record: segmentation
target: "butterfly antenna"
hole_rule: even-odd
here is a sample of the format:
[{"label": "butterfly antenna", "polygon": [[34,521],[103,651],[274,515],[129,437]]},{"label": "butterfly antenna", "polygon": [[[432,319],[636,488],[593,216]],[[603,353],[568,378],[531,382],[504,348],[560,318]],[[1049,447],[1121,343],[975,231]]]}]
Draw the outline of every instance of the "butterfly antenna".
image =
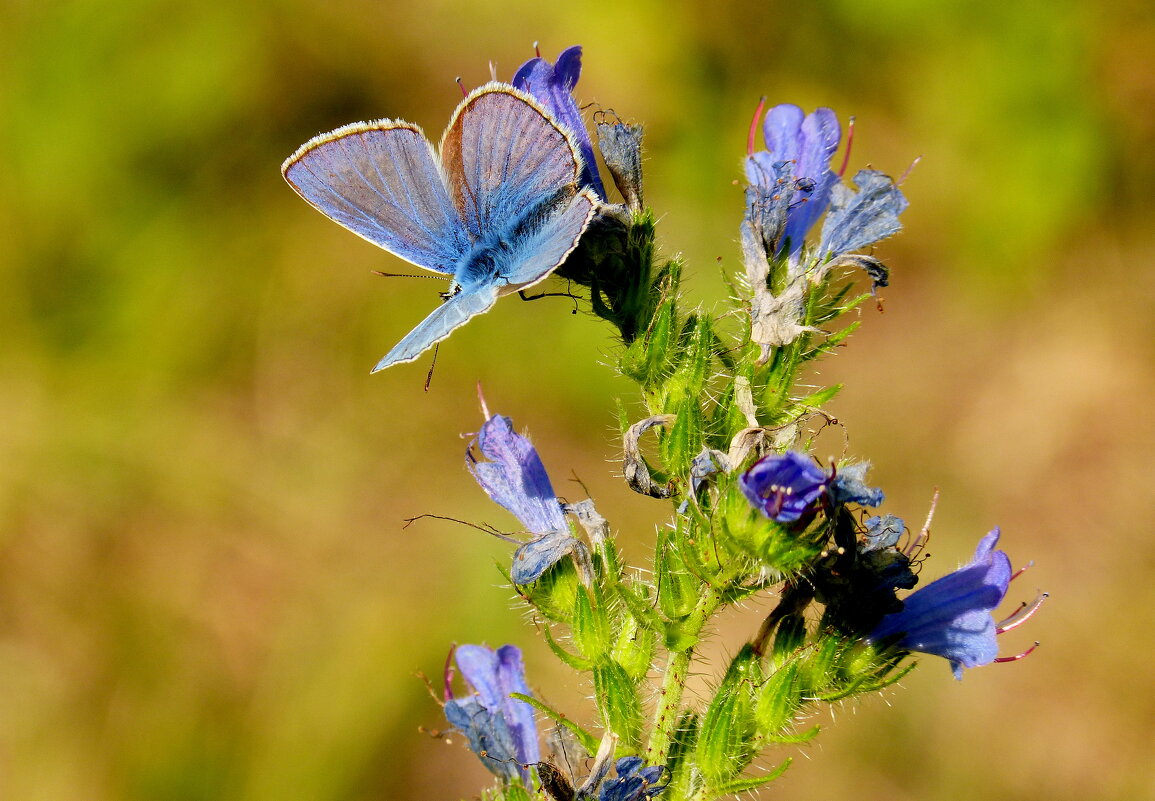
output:
[{"label": "butterfly antenna", "polygon": [[390,273],[377,270],[371,270],[372,274],[383,277],[398,277],[443,280],[451,280],[446,276],[423,274],[404,274]]},{"label": "butterfly antenna", "polygon": [[762,96],[754,113],[748,133],[747,148],[747,155],[752,156],[754,152],[756,131],[758,123],[762,116],[766,101],[766,97]]},{"label": "butterfly antenna", "polygon": [[838,172],[839,179],[843,177],[848,167],[853,142],[855,122],[855,117],[851,116],[848,122],[847,145],[842,164]]},{"label": "butterfly antenna", "polygon": [[431,383],[436,365],[439,348],[439,343],[435,343],[433,356],[426,378],[424,385],[424,391],[427,392],[430,390]]},{"label": "butterfly antenna", "polygon": [[461,90],[464,97],[468,97],[468,92],[464,85],[463,79],[459,75],[455,80]]}]

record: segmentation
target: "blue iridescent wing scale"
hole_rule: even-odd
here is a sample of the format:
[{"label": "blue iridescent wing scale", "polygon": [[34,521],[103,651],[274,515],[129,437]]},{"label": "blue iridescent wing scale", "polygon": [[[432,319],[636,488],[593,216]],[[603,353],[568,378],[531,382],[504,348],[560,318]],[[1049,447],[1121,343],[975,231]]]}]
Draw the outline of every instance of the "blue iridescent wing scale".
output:
[{"label": "blue iridescent wing scale", "polygon": [[335,221],[369,241],[418,266],[444,274],[453,274],[455,263],[469,247],[469,237],[449,195],[431,145],[417,126],[402,121],[380,120],[375,122],[350,124],[308,141],[282,165],[282,171],[289,184],[310,204]]}]

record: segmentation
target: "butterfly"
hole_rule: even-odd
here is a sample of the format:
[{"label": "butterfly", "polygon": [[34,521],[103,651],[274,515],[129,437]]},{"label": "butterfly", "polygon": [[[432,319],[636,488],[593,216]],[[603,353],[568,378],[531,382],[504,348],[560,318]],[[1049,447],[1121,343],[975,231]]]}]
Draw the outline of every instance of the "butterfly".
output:
[{"label": "butterfly", "polygon": [[566,259],[593,218],[600,202],[592,189],[580,186],[583,162],[575,135],[529,94],[495,81],[473,91],[458,105],[436,151],[416,124],[386,119],[343,126],[306,142],[281,165],[284,178],[305,200],[335,222],[402,259],[451,279],[450,290],[442,295],[444,301],[379,361],[373,372],[413,360],[476,315],[489,310],[500,295],[524,289],[543,280]]}]

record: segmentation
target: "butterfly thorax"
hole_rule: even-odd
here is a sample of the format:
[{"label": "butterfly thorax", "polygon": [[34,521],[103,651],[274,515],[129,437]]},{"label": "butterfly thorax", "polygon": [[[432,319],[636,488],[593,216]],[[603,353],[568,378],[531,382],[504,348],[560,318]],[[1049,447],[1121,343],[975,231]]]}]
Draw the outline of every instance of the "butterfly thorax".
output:
[{"label": "butterfly thorax", "polygon": [[[576,188],[572,185],[563,187],[545,198],[522,209],[509,210],[502,225],[491,226],[475,239],[471,248],[457,263],[454,270],[454,283],[463,291],[468,291],[475,287],[498,284],[503,294],[525,286],[527,282],[511,280],[511,276],[526,273],[525,269],[535,257],[536,236],[546,227],[553,216],[574,197]],[[499,216],[500,212],[490,209],[489,214]],[[554,265],[545,264],[543,269]]]}]

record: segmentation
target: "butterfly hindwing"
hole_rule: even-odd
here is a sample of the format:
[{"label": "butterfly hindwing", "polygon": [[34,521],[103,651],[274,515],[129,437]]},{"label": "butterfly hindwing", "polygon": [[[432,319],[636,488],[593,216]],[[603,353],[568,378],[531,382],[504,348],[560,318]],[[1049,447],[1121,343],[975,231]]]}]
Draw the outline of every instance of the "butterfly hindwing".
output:
[{"label": "butterfly hindwing", "polygon": [[595,214],[598,201],[592,190],[585,189],[564,202],[552,207],[549,214],[537,224],[527,225],[519,231],[511,249],[510,258],[503,274],[504,281],[512,288],[525,288],[540,282],[565,260],[575,247]]},{"label": "butterfly hindwing", "polygon": [[285,178],[304,199],[327,216],[367,240],[416,265],[440,273],[452,274],[457,260],[469,248],[469,240],[460,217],[449,196],[431,146],[418,127],[401,121],[383,120],[344,126],[307,142],[281,167]]},{"label": "butterfly hindwing", "polygon": [[448,337],[450,333],[473,317],[490,309],[498,298],[498,286],[489,285],[459,292],[446,300],[411,331],[379,361],[372,372],[377,372],[395,364],[413,361],[427,349]]}]

